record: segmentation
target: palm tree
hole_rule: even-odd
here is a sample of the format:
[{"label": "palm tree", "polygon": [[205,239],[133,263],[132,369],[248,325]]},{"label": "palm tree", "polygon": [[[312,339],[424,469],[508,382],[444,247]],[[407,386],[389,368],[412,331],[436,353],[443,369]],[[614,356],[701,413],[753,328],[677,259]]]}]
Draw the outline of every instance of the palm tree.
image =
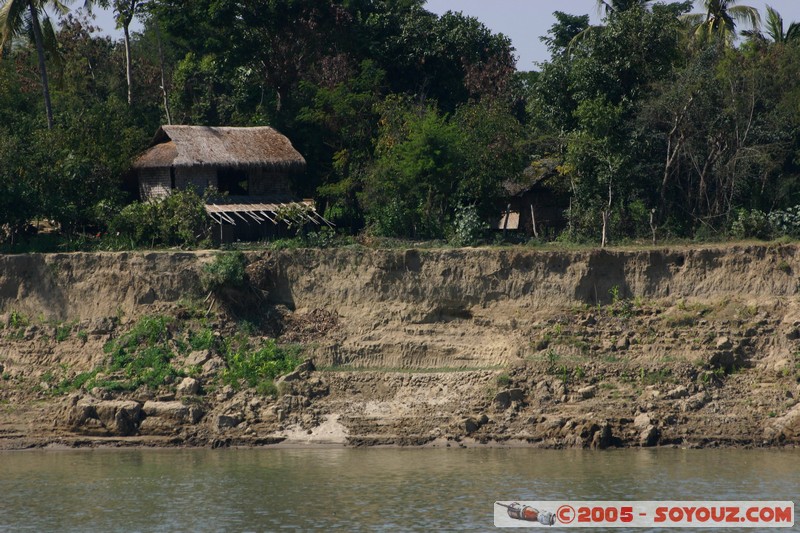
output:
[{"label": "palm tree", "polygon": [[132,64],[130,42],[130,25],[135,17],[140,13],[147,3],[147,0],[85,0],[85,6],[90,12],[93,5],[98,5],[103,8],[113,7],[115,18],[116,27],[123,30],[126,65],[127,97],[128,104],[132,104]]},{"label": "palm tree", "polygon": [[686,15],[685,19],[691,24],[695,38],[706,42],[716,37],[727,43],[732,43],[736,35],[737,23],[745,23],[756,29],[760,26],[760,17],[757,9],[750,6],[736,5],[737,0],[704,0],[705,13],[701,13]]},{"label": "palm tree", "polygon": [[14,38],[30,30],[33,35],[37,53],[47,119],[48,129],[52,129],[53,125],[52,108],[49,91],[49,86],[45,60],[45,46],[41,18],[47,19],[45,8],[50,7],[59,13],[64,14],[69,10],[60,0],[5,0],[0,8],[0,50]]},{"label": "palm tree", "polygon": [[132,104],[132,63],[131,56],[129,27],[135,17],[139,15],[147,1],[137,0],[114,0],[113,3],[115,14],[115,19],[118,29],[123,29],[126,64],[127,96],[128,105]]},{"label": "palm tree", "polygon": [[767,17],[765,25],[767,35],[776,43],[785,43],[800,39],[800,23],[792,22],[784,32],[784,20],[776,10],[767,5]]}]

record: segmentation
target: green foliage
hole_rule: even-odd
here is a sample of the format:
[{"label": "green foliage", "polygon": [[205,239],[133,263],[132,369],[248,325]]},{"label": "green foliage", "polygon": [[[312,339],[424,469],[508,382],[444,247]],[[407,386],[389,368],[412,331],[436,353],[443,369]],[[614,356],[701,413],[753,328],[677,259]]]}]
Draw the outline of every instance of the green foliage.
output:
[{"label": "green foliage", "polygon": [[64,324],[56,325],[56,329],[55,340],[58,342],[62,342],[69,338],[70,333],[72,328],[74,324],[72,323],[68,323]]},{"label": "green foliage", "polygon": [[486,223],[482,220],[474,206],[461,206],[456,208],[453,226],[453,234],[450,240],[451,244],[458,246],[474,246],[480,243],[487,228]]},{"label": "green foliage", "polygon": [[246,336],[240,334],[232,338],[226,340],[224,356],[228,366],[222,375],[223,382],[237,388],[244,386],[256,388],[263,394],[270,394],[273,389],[272,382],[275,378],[292,370],[300,363],[299,354],[301,350],[297,346],[283,347],[279,346],[272,338],[255,347]]},{"label": "green foliage", "polygon": [[254,327],[242,323],[237,333],[230,337],[218,337],[210,328],[192,329],[166,316],[145,316],[138,321],[125,333],[107,343],[104,348],[108,358],[105,364],[90,371],[57,381],[54,372],[44,373],[42,380],[51,385],[48,390],[54,394],[63,394],[81,388],[101,387],[113,391],[130,391],[145,387],[155,390],[171,386],[182,376],[198,372],[198,368],[181,369],[172,364],[177,354],[191,350],[214,350],[219,352],[227,363],[227,368],[219,376],[222,383],[229,384],[236,388],[247,387],[255,388],[261,394],[275,394],[277,390],[272,382],[275,378],[292,370],[300,363],[301,348],[297,346],[279,346],[273,339],[254,341],[252,337],[255,333]]},{"label": "green foliage", "polygon": [[764,239],[769,238],[770,233],[769,220],[766,214],[759,210],[737,209],[735,217],[731,226],[731,233],[734,237],[741,238],[757,238]]},{"label": "green foliage", "polygon": [[618,285],[614,285],[610,290],[609,288],[609,293],[612,298],[612,305],[613,305],[617,304],[620,300],[620,290]]},{"label": "green foliage", "polygon": [[161,316],[147,316],[138,321],[131,330],[117,339],[109,342],[103,349],[109,356],[108,371],[112,373],[122,373],[122,379],[110,379],[96,385],[115,390],[134,390],[142,386],[157,389],[174,381],[182,373],[170,364],[174,354],[169,341],[171,336],[169,329],[171,319]]},{"label": "green foliage", "polygon": [[641,368],[639,372],[639,380],[642,385],[652,385],[664,383],[673,380],[672,371],[671,369],[648,370]]},{"label": "green foliage", "polygon": [[499,387],[506,387],[510,385],[511,381],[510,376],[506,373],[501,373],[503,374],[498,375],[496,379],[496,382]]},{"label": "green foliage", "polygon": [[634,303],[631,299],[622,297],[621,291],[619,285],[615,285],[609,290],[609,294],[611,297],[611,303],[609,311],[612,316],[617,316],[625,318],[630,318],[635,314]]},{"label": "green foliage", "polygon": [[30,323],[30,319],[25,315],[15,310],[12,310],[9,316],[9,328],[15,329],[27,327]]},{"label": "green foliage", "polygon": [[454,207],[451,203],[461,171],[458,154],[459,134],[457,127],[431,107],[418,108],[403,100],[388,100],[381,121],[382,127],[376,150],[378,156],[375,166],[367,179],[362,201],[367,213],[367,219],[376,235],[391,237],[415,237],[440,238]]},{"label": "green foliage", "polygon": [[110,238],[118,240],[122,247],[132,247],[181,246],[200,247],[207,246],[210,241],[210,220],[204,211],[205,199],[191,189],[174,191],[167,197],[154,202],[134,202],[124,208],[111,222],[109,228]]},{"label": "green foliage", "polygon": [[337,236],[335,230],[327,226],[321,226],[318,231],[312,231],[306,234],[303,240],[309,247],[320,248],[326,248],[334,246],[337,242]]},{"label": "green foliage", "polygon": [[482,218],[495,212],[495,202],[504,181],[513,179],[524,167],[522,128],[509,109],[499,104],[468,103],[459,107],[452,118],[442,114],[434,106],[422,106],[405,98],[391,97],[384,102],[375,154],[376,160],[365,180],[364,191],[360,197],[371,230],[376,236],[421,238],[442,238],[448,225],[453,222],[459,206],[472,205]]},{"label": "green foliage", "polygon": [[247,263],[246,258],[242,252],[238,251],[234,252],[225,252],[217,254],[212,262],[203,265],[200,278],[201,284],[204,291],[209,292],[217,292],[227,289],[233,289],[245,287],[246,281],[245,267]]},{"label": "green foliage", "polygon": [[61,395],[80,389],[93,382],[93,381],[99,372],[99,368],[94,370],[80,373],[73,378],[66,378],[62,380],[56,385],[50,388],[49,392],[54,395]]},{"label": "green foliage", "polygon": [[733,236],[739,238],[747,238],[768,239],[786,237],[796,238],[800,237],[800,205],[790,207],[784,210],[775,210],[768,214],[756,209],[737,209],[730,230]]},{"label": "green foliage", "polygon": [[800,237],[800,205],[796,205],[785,210],[777,210],[770,213],[768,217],[769,225],[772,238],[783,237],[791,237],[796,238]]},{"label": "green foliage", "polygon": [[204,328],[197,332],[191,331],[189,333],[188,340],[190,348],[195,351],[202,350],[209,350],[215,346],[215,339],[214,332],[209,328]]},{"label": "green foliage", "polygon": [[[471,17],[451,12],[438,16],[426,10],[424,1],[380,2],[332,0],[305,2],[204,0],[147,2],[141,30],[131,36],[133,92],[128,102],[123,43],[99,35],[85,15],[66,15],[47,41],[46,63],[54,112],[51,126],[45,117],[35,45],[23,38],[6,47],[0,66],[0,245],[11,251],[59,251],[208,245],[210,222],[197,195],[177,193],[159,203],[126,205],[135,187],[125,179],[131,162],[170,114],[172,123],[244,126],[270,124],[289,136],[308,162],[308,171],[291,183],[297,195],[312,197],[340,232],[353,234],[367,227],[373,236],[436,240],[455,234],[454,242],[475,242],[460,233],[467,220],[457,207],[473,205],[481,221],[496,215],[507,194],[503,184],[515,182],[531,161],[553,160],[558,168],[535,183],[569,207],[563,240],[598,243],[603,219],[612,241],[658,237],[800,237],[797,207],[800,203],[800,128],[799,27],[768,8],[765,35],[752,30],[739,48],[730,47],[734,34],[757,19],[751,7],[707,0],[702,13],[687,17],[692,1],[607,0],[601,25],[589,26],[589,16],[555,12],[556,22],[543,39],[552,56],[537,72],[516,73],[511,42]],[[326,229],[283,244],[327,247],[334,241]],[[142,4],[110,3],[120,24],[140,14]],[[294,228],[302,228],[300,213],[284,213]],[[26,9],[6,10],[21,22]],[[46,228],[56,233],[33,235]]]},{"label": "green foliage", "polygon": [[560,358],[560,354],[559,354],[553,349],[549,349],[546,355],[546,359],[548,367],[548,372],[554,372],[556,368],[557,363]]}]

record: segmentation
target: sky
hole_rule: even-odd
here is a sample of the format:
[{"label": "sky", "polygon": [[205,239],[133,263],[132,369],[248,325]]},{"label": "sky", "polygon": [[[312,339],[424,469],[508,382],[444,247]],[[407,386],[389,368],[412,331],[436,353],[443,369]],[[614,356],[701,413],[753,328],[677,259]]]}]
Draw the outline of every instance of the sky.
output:
[{"label": "sky", "polygon": [[[459,11],[466,15],[475,17],[496,33],[502,33],[511,39],[518,58],[517,65],[518,70],[535,70],[537,62],[548,60],[547,49],[538,37],[545,35],[555,21],[552,13],[557,10],[577,15],[590,14],[593,23],[598,23],[601,17],[598,13],[596,0],[427,0],[426,7],[429,11],[440,14],[450,11]],[[769,5],[776,9],[783,17],[786,25],[794,21],[800,21],[800,0],[742,0],[739,4],[757,7],[764,18],[765,6]],[[113,16],[109,11],[95,10],[97,16],[96,24],[117,38],[121,33],[114,30]],[[702,1],[696,0],[699,12]]]},{"label": "sky", "polygon": [[[576,15],[590,14],[592,24],[600,21],[596,0],[428,0],[425,6],[428,10],[441,15],[447,11],[461,11],[464,15],[474,16],[492,30],[503,34],[510,38],[518,56],[517,69],[523,71],[536,69],[535,63],[545,61],[549,58],[545,45],[539,40],[555,22],[552,12],[560,11]],[[785,27],[794,20],[800,22],[800,0],[741,0],[738,4],[756,7],[765,19],[765,5],[770,5],[782,15]],[[696,1],[697,12],[701,12],[702,1]]]}]

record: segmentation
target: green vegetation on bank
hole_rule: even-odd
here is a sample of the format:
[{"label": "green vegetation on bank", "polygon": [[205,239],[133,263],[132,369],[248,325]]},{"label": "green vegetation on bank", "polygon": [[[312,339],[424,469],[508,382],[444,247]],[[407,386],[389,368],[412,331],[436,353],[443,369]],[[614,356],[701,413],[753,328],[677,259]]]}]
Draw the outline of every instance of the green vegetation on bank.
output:
[{"label": "green vegetation on bank", "polygon": [[[99,36],[90,16],[79,10],[64,14],[53,33],[46,24],[30,24],[19,0],[0,0],[0,251],[97,250],[209,246],[212,233],[199,196],[188,190],[159,203],[132,203],[135,188],[127,169],[161,123],[244,126],[270,124],[288,136],[308,162],[307,174],[295,178],[295,193],[313,198],[337,230],[300,231],[297,237],[271,244],[276,247],[319,246],[387,239],[433,240],[459,246],[514,241],[488,233],[488,223],[508,205],[509,189],[532,187],[564,210],[564,224],[543,223],[536,241],[597,244],[602,242],[798,238],[800,234],[800,77],[800,31],[770,8],[761,27],[754,9],[728,2],[694,2],[606,1],[602,24],[590,27],[588,16],[555,12],[555,23],[542,39],[551,55],[535,72],[516,72],[512,42],[459,12],[438,16],[426,10],[424,0],[299,2],[211,0],[153,0],[145,3],[99,2],[113,9],[121,28],[138,19],[143,29],[129,36],[130,59],[126,59],[125,42]],[[49,2],[33,2],[32,9],[42,15]]]},{"label": "green vegetation on bank", "polygon": [[241,330],[228,336],[217,335],[200,320],[179,321],[171,316],[143,316],[125,332],[107,343],[104,348],[106,356],[103,364],[89,371],[70,376],[67,368],[62,368],[59,377],[51,370],[42,377],[52,394],[63,394],[79,389],[99,387],[108,391],[132,391],[143,388],[153,391],[173,390],[181,378],[196,375],[202,369],[184,363],[191,352],[204,351],[221,359],[225,363],[216,383],[209,382],[211,386],[231,385],[235,390],[246,385],[265,395],[275,395],[277,390],[273,382],[276,378],[293,370],[301,361],[302,347],[295,345],[279,345],[273,339],[254,337]]}]

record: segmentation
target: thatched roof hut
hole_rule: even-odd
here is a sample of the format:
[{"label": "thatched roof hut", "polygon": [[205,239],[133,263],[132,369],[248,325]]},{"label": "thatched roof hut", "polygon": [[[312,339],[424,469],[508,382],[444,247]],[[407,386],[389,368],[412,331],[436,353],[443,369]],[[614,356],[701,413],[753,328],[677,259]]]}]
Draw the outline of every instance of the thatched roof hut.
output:
[{"label": "thatched roof hut", "polygon": [[170,126],[164,125],[157,131],[149,148],[135,160],[132,166],[137,175],[140,196],[144,201],[167,196],[171,190],[192,187],[200,193],[211,187],[231,196],[260,196],[277,194],[282,195],[291,194],[289,174],[302,172],[306,166],[305,159],[292,145],[288,138],[269,126],[244,128],[234,127]]},{"label": "thatched roof hut", "polygon": [[140,199],[148,201],[168,196],[171,191],[192,188],[202,195],[208,189],[219,191],[205,205],[207,214],[220,225],[221,240],[261,238],[281,229],[284,212],[295,213],[292,223],[329,223],[315,212],[312,201],[300,201],[292,195],[290,175],[300,173],[306,168],[306,161],[286,137],[271,127],[229,127],[175,126],[165,125],[158,129],[149,148],[136,159],[132,165],[137,177]]},{"label": "thatched roof hut", "polygon": [[233,127],[178,126],[166,125],[160,127],[151,143],[151,147],[135,160],[133,164],[134,169],[192,167],[243,168],[260,167],[283,171],[300,172],[305,169],[306,162],[302,155],[295,150],[288,138],[269,126],[243,128]]},{"label": "thatched roof hut", "polygon": [[568,191],[562,191],[558,186],[554,186],[553,181],[558,175],[557,169],[559,160],[545,158],[534,162],[521,173],[516,179],[505,181],[503,185],[506,195],[501,208],[500,216],[490,222],[490,228],[502,230],[522,230],[529,235],[537,237],[549,233],[553,234],[563,229],[566,222],[564,214],[569,202]]}]

